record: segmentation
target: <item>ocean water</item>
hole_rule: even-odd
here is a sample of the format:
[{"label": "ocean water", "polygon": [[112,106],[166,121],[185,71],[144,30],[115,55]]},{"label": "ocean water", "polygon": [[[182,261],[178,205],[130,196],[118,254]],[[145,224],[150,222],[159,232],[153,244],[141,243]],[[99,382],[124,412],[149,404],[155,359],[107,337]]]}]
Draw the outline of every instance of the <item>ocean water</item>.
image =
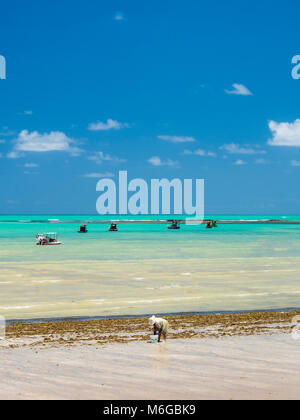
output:
[{"label": "ocean water", "polygon": [[[221,225],[216,229],[205,229],[205,225],[182,225],[179,230],[168,230],[166,225],[119,225],[119,232],[108,232],[108,225],[88,225],[89,233],[77,234],[78,224],[46,224],[41,222],[51,219],[68,220],[97,220],[100,216],[21,215],[15,216],[2,215],[0,219],[0,314],[7,319],[22,319],[88,316],[130,315],[150,313],[229,311],[290,308],[300,306],[300,225]],[[45,232],[57,232],[62,245],[51,247],[39,247],[35,245],[35,234]],[[242,215],[208,216],[220,219],[271,219],[300,220],[300,216],[275,215],[248,216]],[[39,220],[41,223],[27,223],[31,220]],[[21,220],[28,222],[16,223]]]}]

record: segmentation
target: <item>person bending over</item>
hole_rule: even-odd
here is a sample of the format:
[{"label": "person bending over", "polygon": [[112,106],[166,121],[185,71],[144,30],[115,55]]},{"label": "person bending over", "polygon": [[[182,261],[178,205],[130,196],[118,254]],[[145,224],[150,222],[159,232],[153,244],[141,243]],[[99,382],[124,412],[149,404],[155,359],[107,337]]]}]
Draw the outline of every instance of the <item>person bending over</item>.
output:
[{"label": "person bending over", "polygon": [[162,341],[161,340],[161,335],[165,341],[167,337],[169,324],[168,321],[162,318],[157,318],[153,315],[150,319],[149,317],[149,323],[152,328],[153,332],[154,335],[158,333],[158,342]]}]

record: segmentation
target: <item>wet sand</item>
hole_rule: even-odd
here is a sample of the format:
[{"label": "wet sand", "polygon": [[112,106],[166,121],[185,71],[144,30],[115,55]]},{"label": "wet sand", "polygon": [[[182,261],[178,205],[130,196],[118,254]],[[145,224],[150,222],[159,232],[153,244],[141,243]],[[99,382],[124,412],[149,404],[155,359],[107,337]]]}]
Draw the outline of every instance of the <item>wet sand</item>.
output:
[{"label": "wet sand", "polygon": [[165,343],[149,343],[149,328],[146,318],[138,318],[72,322],[51,322],[35,324],[19,324],[7,326],[7,340],[0,340],[0,399],[300,399],[300,340],[293,340],[291,320],[296,315],[300,315],[300,311],[264,312],[233,314],[169,316],[170,330],[169,340]]},{"label": "wet sand", "polygon": [[269,335],[197,339],[184,340],[180,339],[171,340],[165,344],[151,344],[144,342],[85,347],[81,346],[35,349],[30,348],[6,349],[1,352],[0,377],[1,386],[0,395],[1,399],[185,399],[300,399],[300,342],[292,339],[290,334]]}]

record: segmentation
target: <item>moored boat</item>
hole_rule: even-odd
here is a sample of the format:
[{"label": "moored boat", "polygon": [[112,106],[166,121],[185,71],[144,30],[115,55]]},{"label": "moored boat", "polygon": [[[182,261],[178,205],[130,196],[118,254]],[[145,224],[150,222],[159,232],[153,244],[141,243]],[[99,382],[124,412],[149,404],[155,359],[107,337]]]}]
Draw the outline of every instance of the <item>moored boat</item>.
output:
[{"label": "moored boat", "polygon": [[41,234],[37,234],[36,237],[36,245],[60,245],[61,243],[61,242],[57,240],[57,234],[55,233],[43,233]]},{"label": "moored boat", "polygon": [[88,232],[86,224],[82,224],[79,229],[78,232],[79,233],[86,233]]},{"label": "moored boat", "polygon": [[175,221],[172,221],[171,225],[168,225],[168,229],[180,229],[180,223],[179,225],[178,221],[174,220]]}]

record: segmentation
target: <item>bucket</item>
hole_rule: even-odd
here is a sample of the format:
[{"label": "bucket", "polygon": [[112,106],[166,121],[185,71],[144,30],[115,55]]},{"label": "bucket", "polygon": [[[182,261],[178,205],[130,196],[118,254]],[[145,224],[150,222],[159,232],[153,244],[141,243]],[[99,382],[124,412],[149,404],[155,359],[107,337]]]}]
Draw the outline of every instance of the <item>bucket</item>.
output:
[{"label": "bucket", "polygon": [[158,341],[158,335],[150,335],[150,343],[157,343]]}]

